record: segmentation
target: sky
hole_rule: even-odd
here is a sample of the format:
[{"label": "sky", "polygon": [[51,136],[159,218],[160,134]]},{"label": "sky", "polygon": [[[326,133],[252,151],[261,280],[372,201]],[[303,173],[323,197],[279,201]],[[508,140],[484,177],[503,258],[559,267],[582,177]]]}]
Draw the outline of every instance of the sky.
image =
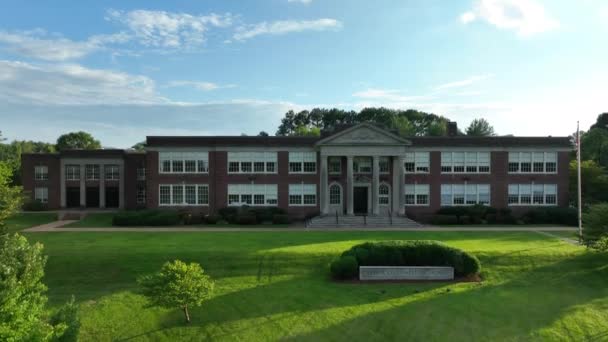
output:
[{"label": "sky", "polygon": [[568,135],[575,131],[577,119],[586,130],[600,113],[608,112],[608,0],[360,0],[305,0],[207,1],[203,0],[145,1],[0,1],[0,129],[4,138],[54,142],[61,133],[79,130],[91,132],[104,146],[125,148],[145,139],[145,135],[254,135],[263,130],[274,134],[285,112],[321,107],[359,110],[373,105],[399,109],[416,109],[441,115],[456,121],[464,129],[474,118],[485,117],[498,133],[527,136]]}]

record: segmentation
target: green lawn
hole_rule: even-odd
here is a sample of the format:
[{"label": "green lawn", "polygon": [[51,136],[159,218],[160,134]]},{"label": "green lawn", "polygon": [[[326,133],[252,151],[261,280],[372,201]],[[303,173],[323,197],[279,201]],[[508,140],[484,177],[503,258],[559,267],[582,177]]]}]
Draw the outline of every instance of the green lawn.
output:
[{"label": "green lawn", "polygon": [[554,235],[559,236],[566,238],[569,238],[574,240],[578,240],[579,236],[579,235],[578,231],[573,231],[575,230],[571,231],[548,231],[547,233]]},{"label": "green lawn", "polygon": [[[45,280],[49,288],[50,305],[57,306],[74,294],[81,305],[82,328],[81,339],[85,341],[270,340],[379,340],[469,341],[480,340],[540,341],[553,340],[600,340],[608,338],[608,255],[595,254],[555,239],[532,232],[301,232],[112,233],[71,232],[67,233],[27,233],[29,240],[42,242],[49,257]],[[475,253],[482,261],[484,282],[480,283],[384,284],[357,284],[335,283],[328,279],[328,263],[342,251],[361,241],[386,239],[435,239]],[[201,308],[192,310],[193,323],[184,325],[180,311],[147,307],[144,299],[136,293],[135,277],[157,270],[164,261],[176,259],[199,262],[216,281],[216,294]]]},{"label": "green lawn", "polygon": [[57,220],[57,213],[52,213],[37,212],[35,213],[20,213],[6,220],[5,223],[8,228],[9,232],[15,232],[20,231],[24,229],[43,224],[49,223]]}]

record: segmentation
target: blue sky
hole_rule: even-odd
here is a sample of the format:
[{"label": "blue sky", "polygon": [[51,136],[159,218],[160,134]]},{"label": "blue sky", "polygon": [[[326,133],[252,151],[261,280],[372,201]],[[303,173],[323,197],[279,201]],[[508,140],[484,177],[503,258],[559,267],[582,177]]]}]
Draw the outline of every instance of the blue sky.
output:
[{"label": "blue sky", "polygon": [[151,135],[257,134],[261,129],[274,133],[285,111],[307,109],[319,106],[358,110],[369,105],[395,108],[413,108],[450,117],[464,127],[477,117],[486,117],[500,134],[531,135],[567,135],[574,131],[578,119],[586,129],[600,113],[608,111],[608,0],[434,0],[368,1],[342,0],[176,1],[112,1],[96,2],[58,1],[37,3],[26,1],[1,3],[0,21],[0,129],[7,138],[52,141],[66,131],[87,130],[102,140],[104,146],[127,147]]}]

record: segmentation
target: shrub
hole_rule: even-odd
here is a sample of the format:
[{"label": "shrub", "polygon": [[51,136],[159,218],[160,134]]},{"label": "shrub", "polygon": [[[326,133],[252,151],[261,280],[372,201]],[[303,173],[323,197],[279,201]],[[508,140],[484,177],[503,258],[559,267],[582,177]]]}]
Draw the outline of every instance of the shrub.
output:
[{"label": "shrub", "polygon": [[23,210],[28,211],[44,211],[48,209],[48,208],[47,204],[41,202],[36,200],[32,200],[34,201],[30,201],[23,204]]},{"label": "shrub", "polygon": [[202,215],[198,214],[194,214],[191,212],[187,210],[183,210],[179,212],[179,214],[180,220],[186,225],[191,225],[198,224],[202,223],[203,217]]},{"label": "shrub", "polygon": [[226,207],[219,209],[218,212],[222,219],[230,223],[235,223],[237,215],[238,215],[239,208],[235,207]]},{"label": "shrub", "polygon": [[536,208],[529,211],[522,216],[522,220],[526,223],[531,224],[560,224],[572,226],[576,226],[578,223],[578,214],[576,208],[548,207],[546,208]]},{"label": "shrub", "polygon": [[78,306],[75,302],[74,296],[72,296],[70,300],[63,306],[51,317],[50,322],[53,326],[61,325],[64,329],[61,335],[55,338],[54,341],[61,342],[66,342],[77,341],[81,323],[78,314]]},{"label": "shrub", "polygon": [[207,224],[217,224],[219,220],[220,222],[220,217],[217,215],[209,214],[211,215],[206,215],[204,218],[204,222]]},{"label": "shrub", "polygon": [[437,214],[439,215],[434,215],[432,218],[431,223],[435,225],[455,225],[459,223],[458,219],[459,218],[454,215],[445,215]]},{"label": "shrub", "polygon": [[239,214],[236,218],[236,223],[237,223],[241,225],[253,225],[257,223],[256,218],[256,216],[251,214]]},{"label": "shrub", "polygon": [[590,247],[599,251],[605,252],[608,251],[608,235],[601,236],[598,240],[593,242],[590,246]]},{"label": "shrub", "polygon": [[343,258],[352,258],[356,259],[357,275],[359,266],[449,266],[453,267],[456,276],[467,276],[476,274],[480,272],[481,266],[479,260],[474,256],[462,250],[448,246],[436,241],[417,240],[413,241],[392,241],[373,243],[369,242],[354,246],[349,250],[345,251],[340,258],[332,263],[330,269],[334,278],[343,279],[344,274],[348,274],[352,276],[353,272],[348,273],[342,272],[343,268],[342,263],[344,263]]},{"label": "shrub", "polygon": [[583,215],[584,226],[583,231],[583,241],[588,245],[592,245],[603,237],[608,236],[608,203],[593,205],[589,208],[588,212]]},{"label": "shrub", "polygon": [[275,214],[272,219],[272,223],[275,224],[289,224],[289,219],[288,215],[284,214]]},{"label": "shrub", "polygon": [[182,221],[178,212],[166,210],[141,210],[139,211],[123,211],[115,214],[112,220],[112,224],[115,226],[171,226],[180,224]]},{"label": "shrub", "polygon": [[336,279],[353,279],[358,277],[359,267],[357,260],[354,256],[348,255],[342,257],[335,261],[330,265],[331,275]]}]

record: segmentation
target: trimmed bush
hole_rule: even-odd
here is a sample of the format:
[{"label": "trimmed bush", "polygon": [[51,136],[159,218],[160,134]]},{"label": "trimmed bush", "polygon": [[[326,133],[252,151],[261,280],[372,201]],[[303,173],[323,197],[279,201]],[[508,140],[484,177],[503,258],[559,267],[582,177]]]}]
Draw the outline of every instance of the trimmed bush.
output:
[{"label": "trimmed bush", "polygon": [[359,270],[359,266],[357,260],[354,256],[348,255],[342,257],[331,264],[330,268],[332,276],[337,279],[353,279],[358,277]]},{"label": "trimmed bush", "polygon": [[289,224],[290,222],[288,215],[284,214],[276,214],[273,216],[272,223],[275,224]]},{"label": "trimmed bush", "polygon": [[556,224],[572,226],[576,226],[578,223],[578,216],[576,208],[547,207],[545,207],[547,208],[535,208],[529,211],[522,216],[523,221],[528,224]]},{"label": "trimmed bush", "polygon": [[112,225],[117,226],[171,226],[178,225],[182,223],[179,213],[175,211],[163,210],[142,210],[138,211],[123,211],[115,214],[112,220]]},{"label": "trimmed bush", "polygon": [[37,200],[33,200],[27,202],[23,204],[22,208],[26,211],[43,211],[48,210],[48,205]]},{"label": "trimmed bush", "polygon": [[458,219],[459,218],[454,215],[443,215],[437,214],[439,215],[434,215],[432,218],[431,223],[435,225],[455,225],[459,223]]},{"label": "trimmed bush", "polygon": [[206,215],[204,218],[204,222],[207,224],[217,224],[220,220],[221,218],[217,215]]},{"label": "trimmed bush", "polygon": [[222,219],[230,223],[234,223],[236,222],[236,218],[238,214],[239,210],[239,208],[235,207],[226,207],[219,209],[218,212]]},{"label": "trimmed bush", "polygon": [[[390,241],[373,243],[369,242],[354,246],[349,250],[345,251],[340,258],[331,264],[330,269],[333,277],[339,279],[345,279],[344,274],[348,274],[352,277],[358,276],[358,266],[450,266],[454,268],[455,275],[458,277],[474,275],[479,273],[481,269],[481,265],[478,259],[471,254],[459,249],[449,246],[437,241],[419,240],[412,241]],[[356,261],[356,272],[346,273],[343,258],[354,258]]]},{"label": "trimmed bush", "polygon": [[256,218],[256,216],[251,214],[239,214],[236,218],[236,223],[237,223],[241,225],[253,225],[257,223]]}]

